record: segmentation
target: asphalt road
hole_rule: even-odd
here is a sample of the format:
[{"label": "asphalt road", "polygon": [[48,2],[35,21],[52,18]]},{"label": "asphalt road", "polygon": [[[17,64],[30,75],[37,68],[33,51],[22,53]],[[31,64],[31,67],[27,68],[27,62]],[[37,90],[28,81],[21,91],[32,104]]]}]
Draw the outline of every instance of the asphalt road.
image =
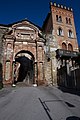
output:
[{"label": "asphalt road", "polygon": [[80,96],[74,94],[66,93],[68,92],[63,92],[57,88],[55,87],[17,87],[13,88],[9,87],[10,88],[5,88],[1,90],[0,91],[0,120],[80,120]]}]

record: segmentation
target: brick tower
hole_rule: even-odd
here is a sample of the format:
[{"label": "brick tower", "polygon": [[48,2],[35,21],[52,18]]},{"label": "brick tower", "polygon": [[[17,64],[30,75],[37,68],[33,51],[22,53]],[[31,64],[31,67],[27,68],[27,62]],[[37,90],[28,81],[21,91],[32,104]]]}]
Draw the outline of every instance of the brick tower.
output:
[{"label": "brick tower", "polygon": [[[51,73],[47,75],[46,78],[48,82],[52,81],[53,84],[57,84],[61,82],[62,85],[68,86],[68,84],[70,84],[67,80],[68,78],[64,76],[68,76],[69,73],[70,75],[70,66],[72,69],[73,65],[73,62],[75,65],[75,60],[77,56],[78,49],[78,45],[77,40],[75,26],[74,22],[73,9],[65,6],[50,2],[50,11],[47,16],[46,19],[43,24],[43,32],[45,33],[46,37],[46,47],[47,45],[48,49],[46,49],[46,55],[48,59],[49,60],[49,56],[50,57],[50,61],[48,61],[46,61],[45,70],[46,72]],[[61,70],[63,66],[63,73],[64,73],[62,78],[64,79],[58,80],[58,71],[60,68]],[[59,76],[60,78],[60,73]],[[52,77],[49,76],[51,75]],[[64,72],[65,70],[65,74]]]}]

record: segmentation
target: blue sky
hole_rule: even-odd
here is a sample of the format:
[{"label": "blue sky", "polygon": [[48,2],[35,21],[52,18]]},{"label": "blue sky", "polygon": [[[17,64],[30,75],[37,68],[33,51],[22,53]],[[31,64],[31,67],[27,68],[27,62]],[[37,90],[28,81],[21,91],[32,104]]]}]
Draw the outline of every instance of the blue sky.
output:
[{"label": "blue sky", "polygon": [[30,21],[37,25],[41,27],[47,15],[50,10],[49,7],[49,3],[50,1],[55,2],[59,4],[62,4],[69,7],[72,7],[74,12],[75,23],[76,29],[78,40],[79,46],[80,44],[80,0],[0,0],[0,24],[8,24],[19,21],[26,18]]}]

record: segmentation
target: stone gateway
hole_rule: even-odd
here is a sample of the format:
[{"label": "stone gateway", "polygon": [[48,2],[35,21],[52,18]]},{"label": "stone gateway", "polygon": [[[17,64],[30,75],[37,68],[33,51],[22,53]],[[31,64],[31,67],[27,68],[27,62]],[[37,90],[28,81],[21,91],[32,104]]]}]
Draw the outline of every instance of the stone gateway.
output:
[{"label": "stone gateway", "polygon": [[[41,37],[41,33],[40,29],[29,21],[27,20],[23,20],[16,23],[12,24],[7,28],[9,29],[7,33],[5,34],[3,39],[4,43],[3,47],[4,51],[3,58],[3,84],[13,83],[14,81],[14,76],[17,77],[15,78],[18,83],[19,80],[19,82],[23,81],[27,83],[28,84],[39,84],[44,83],[45,79],[44,78],[44,44],[45,40]],[[16,71],[18,72],[15,72]]]}]

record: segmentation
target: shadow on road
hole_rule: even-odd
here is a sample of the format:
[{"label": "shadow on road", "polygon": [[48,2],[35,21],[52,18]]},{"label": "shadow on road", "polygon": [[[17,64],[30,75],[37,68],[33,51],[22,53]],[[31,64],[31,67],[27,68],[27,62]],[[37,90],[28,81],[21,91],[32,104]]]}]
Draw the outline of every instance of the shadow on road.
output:
[{"label": "shadow on road", "polygon": [[76,107],[74,105],[68,102],[64,102],[66,103],[68,107]]},{"label": "shadow on road", "polygon": [[57,88],[66,93],[74,94],[80,96],[80,90],[72,89],[72,88],[60,87],[60,86]]},{"label": "shadow on road", "polygon": [[75,116],[71,116],[66,119],[67,120],[80,120],[80,118]]}]

